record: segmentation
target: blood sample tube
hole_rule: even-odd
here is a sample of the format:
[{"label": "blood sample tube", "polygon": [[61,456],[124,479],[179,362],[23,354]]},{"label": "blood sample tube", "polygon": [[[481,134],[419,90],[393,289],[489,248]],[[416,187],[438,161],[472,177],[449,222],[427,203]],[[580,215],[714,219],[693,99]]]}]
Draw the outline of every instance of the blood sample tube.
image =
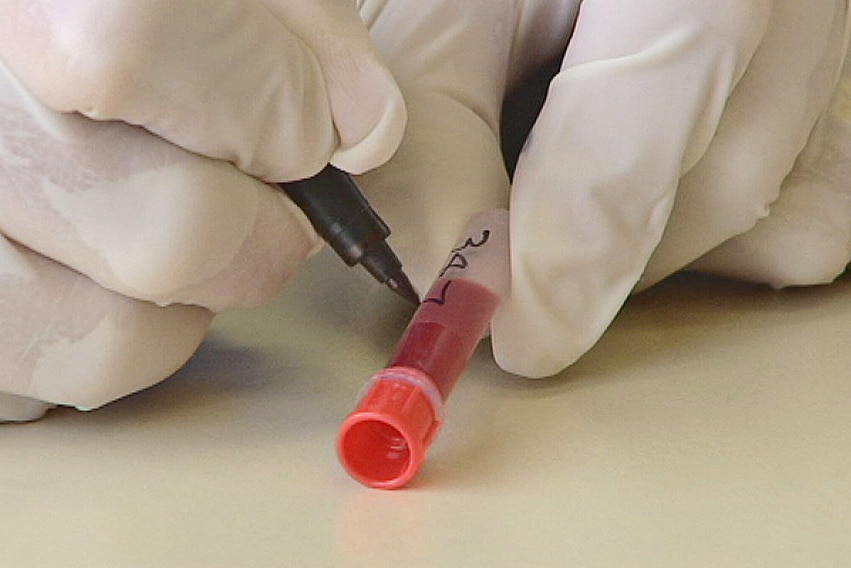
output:
[{"label": "blood sample tube", "polygon": [[388,365],[370,379],[356,408],[342,423],[337,441],[337,449],[341,462],[350,475],[367,486],[386,489],[401,488],[414,477],[424,460],[425,454],[443,422],[445,402],[466,367],[508,287],[508,211],[493,210],[479,214],[470,221],[432,286],[409,323]]}]

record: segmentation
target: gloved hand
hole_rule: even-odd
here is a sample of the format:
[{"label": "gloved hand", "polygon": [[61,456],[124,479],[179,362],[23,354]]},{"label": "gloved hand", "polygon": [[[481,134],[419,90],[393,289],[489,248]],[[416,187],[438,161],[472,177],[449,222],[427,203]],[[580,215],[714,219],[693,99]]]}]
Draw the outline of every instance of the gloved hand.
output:
[{"label": "gloved hand", "polygon": [[847,0],[653,0],[644,2],[556,0],[363,0],[360,9],[408,102],[409,131],[396,157],[362,181],[380,198],[393,186],[413,187],[414,206],[387,198],[382,205],[392,226],[417,228],[395,242],[420,288],[433,277],[453,239],[472,212],[502,204],[510,185],[500,170],[499,142],[500,106],[505,94],[525,82],[547,61],[560,60],[560,67],[518,162],[510,194],[512,293],[492,324],[493,350],[498,363],[508,371],[531,377],[551,375],[572,363],[598,340],[630,293],[687,266],[784,286],[828,282],[843,270],[851,256],[851,169],[851,71],[839,77],[848,41],[849,19]]},{"label": "gloved hand", "polygon": [[405,124],[404,104],[393,79],[378,58],[352,3],[341,0],[204,0],[113,2],[106,0],[13,0],[0,4],[0,404],[0,419],[36,419],[51,403],[90,409],[159,381],[179,367],[198,346],[215,311],[259,304],[273,297],[320,242],[299,210],[264,181],[287,181],[313,174],[329,162],[356,173],[380,165],[396,150]]}]

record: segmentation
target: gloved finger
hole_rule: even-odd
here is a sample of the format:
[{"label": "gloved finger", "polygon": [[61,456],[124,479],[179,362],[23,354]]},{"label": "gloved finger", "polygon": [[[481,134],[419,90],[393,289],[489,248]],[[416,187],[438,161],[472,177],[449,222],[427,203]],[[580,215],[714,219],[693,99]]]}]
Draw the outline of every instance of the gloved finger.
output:
[{"label": "gloved finger", "polygon": [[4,393],[0,405],[0,420],[33,418],[46,409],[43,403],[75,406],[82,409],[90,409],[151,385],[170,375],[186,361],[199,345],[212,318],[212,313],[200,307],[176,305],[165,308],[127,298],[103,289],[84,276],[0,237],[0,393]]},{"label": "gloved finger", "polygon": [[360,2],[360,10],[374,40],[401,87],[408,109],[408,128],[398,152],[387,164],[357,179],[373,204],[393,230],[390,241],[416,287],[423,293],[435,277],[448,251],[471,216],[479,211],[506,205],[508,182],[500,153],[499,136],[499,118],[513,27],[513,2],[493,2],[489,0],[416,2],[374,0]]},{"label": "gloved finger", "polygon": [[780,0],[772,3],[771,17],[765,36],[746,73],[730,97],[713,141],[700,162],[683,176],[665,235],[648,264],[643,284],[648,285],[681,268],[706,252],[733,237],[749,230],[769,212],[769,205],[777,199],[781,185],[804,147],[818,117],[828,105],[837,81],[849,33],[849,14],[846,0],[830,0],[803,4],[794,0]]},{"label": "gloved finger", "polygon": [[331,111],[339,138],[339,146],[328,161],[345,171],[356,174],[364,172],[386,162],[397,149],[404,132],[406,121],[405,103],[390,71],[382,61],[356,9],[355,3],[348,0],[311,0],[304,2],[294,2],[290,0],[264,0],[265,5],[282,21],[286,22],[308,46],[318,61],[325,80]]},{"label": "gloved finger", "polygon": [[[352,169],[367,169],[385,161],[394,150],[404,124],[403,106],[393,81],[350,28],[363,27],[351,8],[349,20],[324,18],[322,10],[311,8],[316,2],[295,2],[291,10],[309,10],[310,16],[294,25],[280,18],[285,1],[146,0],[137,2],[13,0],[0,4],[0,57],[35,95],[55,110],[80,113],[98,120],[118,119],[142,127],[192,152],[232,162],[243,171],[269,181],[284,181],[306,177],[321,169],[338,151],[340,164]],[[328,30],[318,38],[329,43],[321,48],[343,54],[359,72],[343,75],[339,66],[326,70],[342,76],[326,82],[325,72],[303,27]],[[351,76],[357,76],[353,97],[369,91],[371,103],[355,108],[340,103],[353,83]]]},{"label": "gloved finger", "polygon": [[710,142],[730,92],[743,73],[760,40],[768,19],[767,2],[752,2],[656,1],[633,7],[614,0],[584,2],[560,73],[551,84],[548,97],[517,164],[511,202],[512,292],[492,323],[492,343],[496,360],[504,369],[526,376],[546,376],[563,369],[591,347],[607,327],[638,280],[665,227],[680,175],[697,161]]},{"label": "gloved finger", "polygon": [[22,422],[36,420],[42,417],[52,406],[48,403],[30,398],[0,392],[0,423],[5,422]]},{"label": "gloved finger", "polygon": [[0,226],[1,232],[36,251],[85,274],[107,288],[132,297],[161,304],[182,303],[201,305],[214,310],[257,305],[273,297],[320,242],[302,213],[276,189],[247,176],[228,163],[191,154],[143,130],[120,122],[101,123],[47,109],[18,87],[0,68]]},{"label": "gloved finger", "polygon": [[782,184],[779,198],[771,205],[768,216],[759,220],[752,229],[723,243],[689,266],[694,269],[736,278],[768,283],[776,288],[829,283],[843,272],[851,259],[851,139],[851,62],[846,55],[842,78],[829,107],[820,117],[803,151],[798,158],[794,168]]}]

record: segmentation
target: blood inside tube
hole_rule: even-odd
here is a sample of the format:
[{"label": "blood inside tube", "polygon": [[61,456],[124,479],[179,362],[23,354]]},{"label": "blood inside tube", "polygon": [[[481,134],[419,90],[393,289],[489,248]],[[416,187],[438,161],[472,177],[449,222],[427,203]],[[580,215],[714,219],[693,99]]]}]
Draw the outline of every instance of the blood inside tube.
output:
[{"label": "blood inside tube", "polygon": [[489,323],[499,302],[499,297],[489,289],[469,279],[446,277],[435,282],[408,327],[390,361],[389,367],[402,366],[419,369],[429,376],[445,401],[471,358]]}]

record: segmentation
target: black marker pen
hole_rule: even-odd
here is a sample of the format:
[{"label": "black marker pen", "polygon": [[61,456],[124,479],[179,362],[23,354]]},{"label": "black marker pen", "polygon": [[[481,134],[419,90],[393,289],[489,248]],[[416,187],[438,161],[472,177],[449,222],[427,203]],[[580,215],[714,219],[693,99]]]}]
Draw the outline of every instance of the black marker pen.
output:
[{"label": "black marker pen", "polygon": [[401,297],[415,304],[419,304],[419,297],[403,270],[401,263],[386,241],[390,233],[389,228],[372,208],[348,174],[332,166],[328,165],[315,176],[303,180],[279,184],[296,205],[304,212],[317,232],[350,267],[360,263],[379,282],[386,285]]}]

